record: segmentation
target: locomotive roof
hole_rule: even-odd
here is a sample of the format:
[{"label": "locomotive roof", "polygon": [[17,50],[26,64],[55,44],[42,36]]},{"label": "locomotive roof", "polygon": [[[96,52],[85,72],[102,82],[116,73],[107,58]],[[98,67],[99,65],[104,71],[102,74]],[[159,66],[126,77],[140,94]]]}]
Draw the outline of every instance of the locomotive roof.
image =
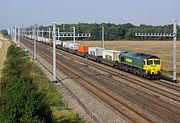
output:
[{"label": "locomotive roof", "polygon": [[134,52],[123,51],[119,54],[122,54],[128,57],[128,56],[131,57],[139,57],[140,59],[144,59],[155,58],[159,59],[160,58],[154,55],[147,54]]}]

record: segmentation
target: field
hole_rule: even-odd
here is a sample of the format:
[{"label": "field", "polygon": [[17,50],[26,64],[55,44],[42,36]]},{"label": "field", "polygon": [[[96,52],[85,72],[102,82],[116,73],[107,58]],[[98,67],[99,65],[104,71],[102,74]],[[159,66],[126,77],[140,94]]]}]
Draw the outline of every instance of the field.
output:
[{"label": "field", "polygon": [[[169,71],[172,71],[172,54],[173,42],[171,41],[105,41],[105,48],[108,49],[112,49],[121,51],[123,50],[139,52],[144,53],[152,54],[156,55],[160,57],[162,61],[162,69]],[[101,41],[78,41],[77,43],[83,44],[91,46],[96,46],[100,47],[101,45]],[[177,41],[176,46],[177,44],[177,72],[179,72],[180,74],[180,41]]]},{"label": "field", "polygon": [[10,44],[10,42],[0,34],[0,71],[3,67],[3,64],[6,58],[6,53],[8,48]]}]

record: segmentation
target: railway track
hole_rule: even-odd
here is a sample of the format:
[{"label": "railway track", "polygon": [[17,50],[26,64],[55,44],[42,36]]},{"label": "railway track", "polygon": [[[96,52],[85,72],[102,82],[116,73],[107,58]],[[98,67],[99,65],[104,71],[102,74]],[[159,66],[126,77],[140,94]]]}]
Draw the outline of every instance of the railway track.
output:
[{"label": "railway track", "polygon": [[154,82],[152,83],[158,84],[167,88],[175,91],[179,93],[180,91],[180,86],[178,86],[175,84],[167,82],[163,80],[158,80],[160,81],[155,80],[151,82]]},{"label": "railway track", "polygon": [[[111,75],[119,77],[123,79],[131,82],[135,84],[143,87],[154,92],[158,93],[175,101],[180,102],[180,96],[179,91],[180,93],[180,87],[176,85],[163,82],[159,81],[151,81],[143,79],[141,80],[134,78],[133,78],[129,76],[128,77],[125,75],[118,72],[114,70],[112,70],[112,68],[105,67],[101,65],[102,66],[96,65],[98,64],[92,61],[90,63],[90,61],[85,59],[81,59],[74,55],[60,50],[57,50],[62,54],[67,56],[80,62],[86,63],[87,64],[104,71],[110,74]],[[155,86],[158,84],[167,88],[168,89],[172,89],[170,90],[175,91],[178,93],[174,93],[168,90],[161,88],[157,86]],[[155,85],[153,84],[157,84]]]},{"label": "railway track", "polygon": [[[114,90],[117,94],[121,95],[120,94],[126,93],[122,96],[128,96],[129,99],[130,97],[132,101],[135,100],[137,101],[133,101],[140,105],[143,105],[143,107],[149,110],[153,110],[158,114],[163,117],[169,118],[171,120],[175,122],[178,122],[179,118],[179,116],[178,118],[179,112],[177,112],[177,114],[175,109],[171,107],[167,108],[164,107],[166,107],[166,103],[161,101],[161,102],[159,103],[163,103],[161,105],[158,103],[157,103],[156,104],[156,100],[152,100],[152,99],[156,99],[157,98],[154,98],[147,94],[146,95],[141,92],[139,92],[133,88],[134,90],[132,92],[136,93],[129,96],[128,93],[130,93],[126,90],[131,89],[126,86],[128,85],[123,85],[123,89],[122,86],[122,84],[116,87],[116,88],[109,83],[109,84],[105,85],[109,87],[109,89]],[[126,77],[127,81],[133,81],[131,80],[130,79]],[[145,118],[143,119],[148,119],[149,122],[151,120],[149,119],[145,116],[144,116]],[[134,111],[141,116],[142,114],[138,113],[140,112]],[[68,54],[68,57],[71,55],[69,54],[67,52],[66,56]],[[115,76],[114,74],[116,73],[111,73],[111,75]],[[119,90],[120,87],[121,89],[121,91],[116,91]],[[81,77],[83,79],[81,76],[78,76],[79,79]],[[44,57],[47,59],[46,57],[50,57],[49,56]],[[125,103],[124,106],[127,106]],[[31,44],[29,43],[29,45],[33,45]],[[126,76],[122,75],[120,76],[124,76],[124,77]],[[102,88],[98,88],[99,90]],[[149,100],[149,97],[151,97],[151,98]],[[160,101],[160,100],[157,99],[157,100],[158,101]],[[123,112],[118,111],[121,113]],[[53,59],[49,60],[52,61],[52,60]],[[41,51],[42,52],[43,48]],[[119,72],[118,75],[119,77]],[[112,107],[111,104],[110,106]],[[43,55],[45,56],[45,54]],[[64,53],[63,55],[65,55]],[[106,71],[107,73],[107,70]],[[77,78],[77,75],[76,76]],[[86,81],[87,83],[87,80]]]},{"label": "railway track", "polygon": [[[113,86],[111,86],[111,84],[112,80],[107,80],[107,79],[109,78],[105,78],[105,80],[102,80],[102,84],[104,87],[105,83],[106,80],[110,83],[107,83],[106,85],[110,90],[115,92],[119,95],[126,97],[130,97],[132,101],[140,105],[143,105],[143,107],[149,110],[153,110],[153,111],[161,116],[169,118],[172,120],[175,120],[175,122],[178,122],[180,114],[180,112],[178,112],[177,107],[175,107],[172,105],[167,105],[167,103],[159,99],[153,95],[149,94],[146,94],[142,91],[138,91],[133,87],[131,87],[131,89],[134,94],[130,95],[129,96],[130,91],[126,91],[130,89],[129,88],[128,85],[126,85],[122,86],[122,84],[118,86],[118,83],[115,83],[116,87],[115,89],[113,84]],[[99,77],[99,75],[96,79],[94,75],[94,78],[97,80],[100,78],[104,78],[104,77]],[[98,81],[99,82],[100,80]]]},{"label": "railway track", "polygon": [[[71,70],[57,61],[57,69],[58,69],[66,74],[71,77],[71,79],[75,80],[77,82],[92,93],[102,100],[112,108],[117,111],[119,112],[129,119],[130,121],[138,123],[141,122],[152,122],[151,120],[146,117],[142,116],[142,115],[135,111],[130,107],[122,103],[114,97],[113,96],[109,94],[105,91],[100,88],[99,88],[91,83],[87,80],[85,79],[81,76]],[[52,64],[52,57],[51,57],[45,53],[39,50],[38,50],[39,55],[45,59]]]},{"label": "railway track", "polygon": [[[105,71],[112,75],[121,77],[127,80],[126,77],[127,77],[140,82],[144,82],[145,81],[149,83],[145,83],[151,86],[156,88],[155,85],[159,85],[165,87],[166,89],[170,89],[172,91],[176,92],[178,96],[177,97],[180,97],[180,94],[178,94],[180,91],[180,86],[177,85],[172,83],[166,82],[162,80],[148,80],[141,77],[142,78],[137,77],[137,75],[133,75],[133,74],[130,76],[127,75],[119,72],[119,69],[117,73],[117,70],[115,68],[109,67],[103,65],[99,66],[98,64],[100,64],[93,61],[90,62],[89,60],[83,59],[78,58],[78,56],[72,54],[58,49],[63,55],[67,55],[68,53],[68,56],[78,61],[83,62],[87,64],[97,68],[101,70]],[[176,99],[176,97],[175,97],[173,98],[172,96],[172,99]],[[171,98],[171,94],[170,96],[167,96]],[[168,92],[166,93],[170,93],[172,92]],[[173,95],[175,94],[173,93],[172,93]],[[139,85],[138,82],[137,84]],[[129,72],[128,74],[130,74]],[[179,101],[178,99],[177,101]],[[154,84],[151,84],[152,83]]]}]

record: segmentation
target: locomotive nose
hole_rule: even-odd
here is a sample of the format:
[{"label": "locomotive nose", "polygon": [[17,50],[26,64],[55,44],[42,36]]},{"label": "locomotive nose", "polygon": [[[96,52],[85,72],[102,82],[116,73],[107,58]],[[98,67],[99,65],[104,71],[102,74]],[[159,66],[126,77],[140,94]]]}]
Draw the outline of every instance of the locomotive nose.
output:
[{"label": "locomotive nose", "polygon": [[150,73],[153,74],[157,74],[158,72],[158,68],[157,70],[156,66],[152,66],[151,69]]}]

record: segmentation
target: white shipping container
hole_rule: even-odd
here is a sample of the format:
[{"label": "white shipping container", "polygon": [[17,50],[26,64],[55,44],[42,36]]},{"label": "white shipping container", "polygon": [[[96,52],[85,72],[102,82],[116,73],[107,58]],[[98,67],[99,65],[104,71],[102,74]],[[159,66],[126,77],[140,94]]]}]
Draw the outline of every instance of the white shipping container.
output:
[{"label": "white shipping container", "polygon": [[106,59],[113,61],[118,61],[118,57],[121,51],[111,50],[104,50],[103,53],[103,58]]},{"label": "white shipping container", "polygon": [[47,39],[42,37],[42,42],[45,42],[46,40]]},{"label": "white shipping container", "polygon": [[32,39],[35,37],[32,35],[31,38]]},{"label": "white shipping container", "polygon": [[65,48],[69,48],[69,43],[67,42],[63,42],[63,47]]},{"label": "white shipping container", "polygon": [[61,45],[61,40],[56,40],[56,46],[57,44]]},{"label": "white shipping container", "polygon": [[88,51],[88,55],[89,54],[96,56],[103,56],[103,50],[105,49],[98,47],[89,47]]},{"label": "white shipping container", "polygon": [[73,50],[77,50],[78,48],[78,44],[76,43],[69,43],[69,49]]},{"label": "white shipping container", "polygon": [[41,37],[38,37],[38,41],[41,41]]},{"label": "white shipping container", "polygon": [[45,41],[47,44],[49,42],[49,38],[46,38]]},{"label": "white shipping container", "polygon": [[28,35],[28,38],[31,39],[31,35]]}]

